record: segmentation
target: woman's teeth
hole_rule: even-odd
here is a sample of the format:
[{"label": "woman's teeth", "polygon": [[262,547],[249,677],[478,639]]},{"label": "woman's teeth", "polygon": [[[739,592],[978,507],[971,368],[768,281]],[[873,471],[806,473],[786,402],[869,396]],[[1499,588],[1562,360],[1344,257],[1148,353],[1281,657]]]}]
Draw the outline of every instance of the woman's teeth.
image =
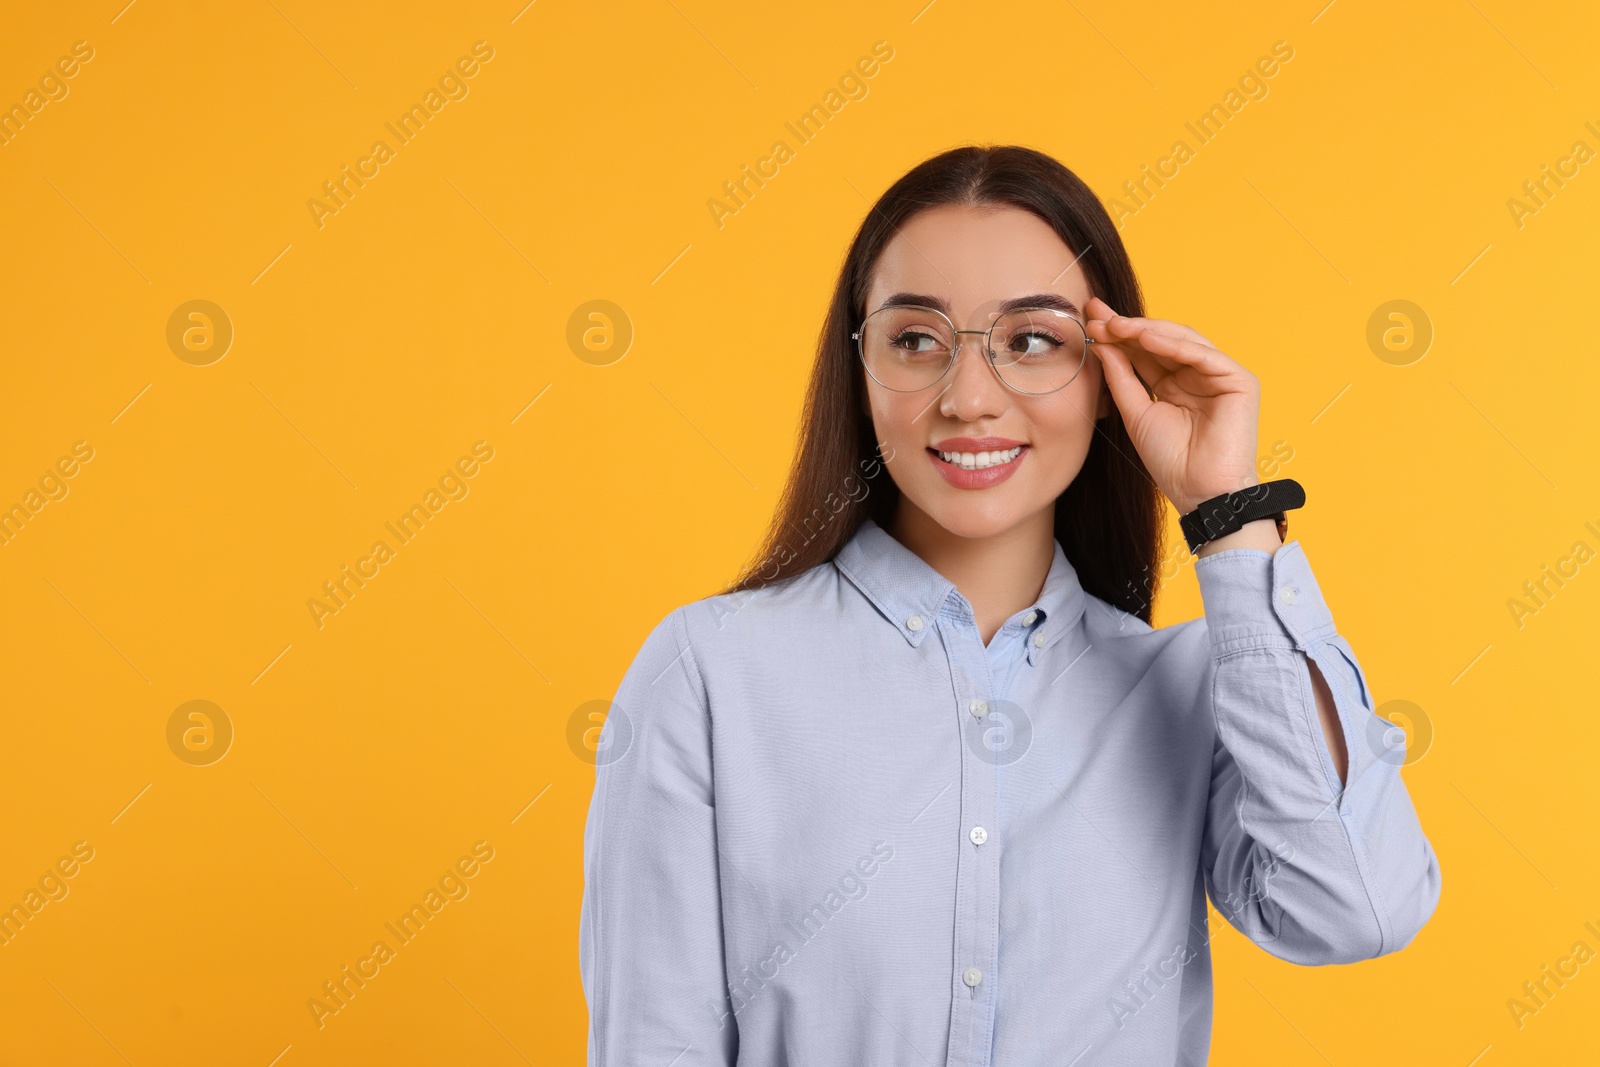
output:
[{"label": "woman's teeth", "polygon": [[937,452],[940,458],[947,462],[968,470],[984,469],[1010,462],[1019,456],[1022,450],[1022,445],[1008,450],[972,453],[968,452]]}]

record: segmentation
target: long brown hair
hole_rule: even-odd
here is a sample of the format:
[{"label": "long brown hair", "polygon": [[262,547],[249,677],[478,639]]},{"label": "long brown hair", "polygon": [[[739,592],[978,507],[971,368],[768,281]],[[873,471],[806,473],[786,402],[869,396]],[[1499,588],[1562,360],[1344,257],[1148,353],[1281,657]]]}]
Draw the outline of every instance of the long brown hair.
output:
[{"label": "long brown hair", "polygon": [[[901,495],[880,460],[870,416],[864,411],[865,379],[852,336],[862,320],[871,273],[885,245],[914,213],[947,204],[1007,205],[1026,210],[1047,222],[1078,259],[1094,293],[1126,316],[1144,315],[1140,287],[1116,228],[1098,198],[1073,172],[1047,154],[1021,146],[962,146],[926,160],[895,182],[869,211],[853,239],[830,302],[804,406],[798,453],[762,548],[724,593],[756,589],[789,578],[832,559],[868,517],[887,529]],[[1162,536],[1162,498],[1135,449],[1114,403],[1110,415],[1100,419],[1081,471],[1055,502],[1055,535],[1087,592],[1150,623]]]}]

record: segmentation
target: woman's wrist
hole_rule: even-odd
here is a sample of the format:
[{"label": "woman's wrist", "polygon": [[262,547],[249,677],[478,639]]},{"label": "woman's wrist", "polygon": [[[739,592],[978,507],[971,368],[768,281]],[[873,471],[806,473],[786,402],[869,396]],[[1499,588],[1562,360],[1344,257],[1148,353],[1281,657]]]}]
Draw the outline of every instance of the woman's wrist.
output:
[{"label": "woman's wrist", "polygon": [[1234,548],[1254,548],[1273,554],[1281,545],[1276,522],[1271,517],[1249,521],[1235,531],[1203,544],[1196,553],[1197,558],[1203,558],[1216,552]]}]

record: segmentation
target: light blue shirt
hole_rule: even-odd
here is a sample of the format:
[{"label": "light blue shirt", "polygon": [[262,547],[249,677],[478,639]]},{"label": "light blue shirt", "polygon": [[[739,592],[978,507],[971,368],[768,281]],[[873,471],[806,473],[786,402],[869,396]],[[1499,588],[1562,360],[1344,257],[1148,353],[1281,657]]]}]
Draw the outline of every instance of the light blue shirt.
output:
[{"label": "light blue shirt", "polygon": [[[590,1013],[588,1056],[591,1067],[923,1065],[1205,1065],[1210,1045],[1212,985],[1206,894],[1234,927],[1271,954],[1299,964],[1352,963],[1404,948],[1433,913],[1441,874],[1401,777],[1404,734],[1375,715],[1368,682],[1330,615],[1301,545],[1219,551],[1195,562],[1205,616],[1157,630],[1085,592],[1059,544],[1039,598],[983,644],[968,600],[929,565],[869,519],[832,561],[762,591],[709,597],[673,610],[648,636],[622,681],[598,742],[596,783],[586,824],[579,964]],[[1315,660],[1335,697],[1349,757],[1342,787],[1317,712],[1307,656]]]}]

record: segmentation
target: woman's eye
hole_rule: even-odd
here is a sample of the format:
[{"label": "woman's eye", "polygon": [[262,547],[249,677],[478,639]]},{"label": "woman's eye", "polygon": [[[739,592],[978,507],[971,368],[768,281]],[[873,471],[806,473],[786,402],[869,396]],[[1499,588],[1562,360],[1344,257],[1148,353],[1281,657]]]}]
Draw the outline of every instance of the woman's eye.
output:
[{"label": "woman's eye", "polygon": [[1047,354],[1060,347],[1061,343],[1058,339],[1044,333],[1026,333],[1014,335],[1011,339],[1009,347],[1014,352],[1020,354]]},{"label": "woman's eye", "polygon": [[925,352],[932,351],[937,345],[937,339],[928,334],[912,331],[908,331],[891,342],[895,347],[899,347],[911,352]]}]

